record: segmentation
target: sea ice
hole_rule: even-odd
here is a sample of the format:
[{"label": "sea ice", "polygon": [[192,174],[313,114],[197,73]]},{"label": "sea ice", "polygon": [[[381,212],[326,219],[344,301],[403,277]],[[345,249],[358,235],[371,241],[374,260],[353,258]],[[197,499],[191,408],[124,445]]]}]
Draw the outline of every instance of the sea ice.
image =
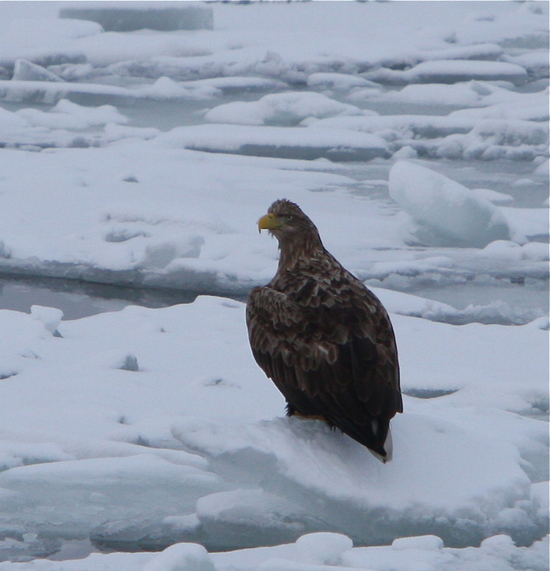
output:
[{"label": "sea ice", "polygon": [[63,317],[63,313],[60,309],[33,305],[31,308],[31,316],[35,319],[43,323],[45,328],[52,334],[58,334],[57,329]]},{"label": "sea ice", "polygon": [[502,62],[463,60],[445,60],[437,61],[424,61],[403,73],[409,82],[450,83],[455,83],[460,81],[481,80],[504,81],[511,81],[515,83],[524,83],[528,77],[526,70],[520,65]]},{"label": "sea ice", "polygon": [[141,571],[216,571],[211,559],[206,550],[202,545],[189,543],[180,543],[167,548],[163,552],[156,556],[148,563],[143,567]]},{"label": "sea ice", "polygon": [[357,107],[339,102],[319,93],[295,92],[266,95],[256,102],[243,102],[239,101],[225,104],[215,107],[204,116],[206,120],[216,123],[230,123],[246,125],[288,125],[293,126],[310,117],[321,118],[331,117],[337,115],[363,115],[362,111]]},{"label": "sea ice", "polygon": [[363,78],[355,75],[341,73],[317,72],[309,75],[307,79],[307,85],[312,88],[323,89],[328,89],[338,91],[345,91],[357,88],[367,88],[379,89],[378,85]]},{"label": "sea ice", "polygon": [[[58,6],[0,1],[0,97],[8,103],[0,116],[0,271],[126,285],[244,294],[254,285],[270,281],[278,262],[275,242],[257,234],[256,221],[274,199],[286,197],[299,203],[317,224],[327,248],[353,272],[370,283],[451,296],[447,303],[374,287],[391,314],[399,345],[405,413],[393,419],[394,461],[383,467],[361,446],[318,421],[284,417],[284,399],[253,362],[247,343],[242,302],[200,295],[193,303],[152,310],[135,307],[76,320],[63,318],[59,309],[30,304],[26,312],[0,310],[0,381],[0,561],[0,571],[249,571],[253,569],[408,571],[544,571],[548,569],[548,319],[546,315],[548,208],[541,208],[548,175],[547,4],[541,3],[400,2],[210,4],[202,12],[215,15],[215,30],[106,32],[96,22],[56,18]],[[158,553],[89,553],[96,549],[164,550]],[[151,4],[139,4],[151,26]],[[490,204],[514,196],[514,207]],[[200,124],[206,119],[237,124]]]},{"label": "sea ice", "polygon": [[[90,537],[97,545],[159,548],[181,540],[199,542],[212,549],[293,541],[309,531],[339,531],[360,544],[387,542],[405,535],[428,533],[442,538],[446,545],[469,545],[496,533],[507,533],[525,546],[542,535],[546,526],[541,494],[531,492],[532,482],[547,481],[545,424],[527,416],[543,412],[546,383],[543,365],[548,332],[532,324],[519,328],[476,324],[460,327],[392,314],[400,349],[404,392],[420,396],[405,398],[406,413],[393,420],[394,460],[384,467],[361,446],[319,422],[283,417],[284,401],[254,363],[247,346],[243,303],[201,296],[194,303],[156,310],[129,307],[124,310],[56,324],[57,337],[47,329],[55,310],[35,309],[32,315],[0,310],[2,328],[20,332],[2,347],[2,362],[16,364],[18,373],[0,382],[4,469],[0,474],[1,525],[15,538],[25,533],[62,535],[65,539]],[[140,362],[138,369],[119,366],[129,356]],[[412,308],[417,302],[403,296],[399,303]],[[336,557],[336,543],[325,561]],[[213,349],[217,360],[203,358]],[[428,359],[422,345],[431,347]],[[425,399],[422,390],[436,394]]]},{"label": "sea ice", "polygon": [[251,126],[231,125],[200,125],[187,127],[179,127],[156,138],[155,143],[163,147],[182,148],[213,152],[227,152],[248,155],[312,160],[322,158],[327,158],[334,161],[366,161],[379,157],[389,158],[391,152],[386,141],[375,135],[341,130],[313,131],[298,127]]},{"label": "sea ice", "polygon": [[44,68],[26,60],[22,59],[16,60],[12,79],[22,81],[45,81],[62,82],[63,80],[55,74]]},{"label": "sea ice", "polygon": [[510,238],[510,231],[504,215],[491,203],[478,196],[462,185],[438,173],[414,163],[399,161],[390,170],[390,196],[420,225],[414,233],[419,240],[429,243],[450,244],[474,247],[482,247],[495,240],[505,240]]},{"label": "sea ice", "polygon": [[462,107],[477,106],[482,102],[483,98],[477,89],[474,82],[464,82],[460,83],[450,82],[450,84],[440,83],[416,84],[407,85],[399,91],[390,93],[383,95],[390,101],[412,103],[424,106],[430,106],[437,105],[441,106]]},{"label": "sea ice", "polygon": [[213,11],[211,7],[198,2],[193,4],[166,2],[143,2],[131,4],[124,2],[110,2],[108,6],[100,2],[88,2],[84,8],[76,2],[73,6],[60,8],[60,18],[87,20],[99,23],[105,31],[127,32],[143,29],[166,31],[181,30],[213,29]]},{"label": "sea ice", "polygon": [[487,160],[500,158],[523,159],[532,159],[538,155],[543,156],[548,145],[548,125],[530,121],[503,119],[480,119],[468,134],[463,135],[459,134],[449,135],[440,146],[436,153],[443,158],[450,151],[454,155],[462,156],[466,160],[481,158]]},{"label": "sea ice", "polygon": [[318,129],[347,129],[355,131],[377,134],[391,141],[400,141],[407,144],[414,140],[438,138],[458,133],[468,133],[475,125],[475,121],[465,118],[456,118],[448,116],[413,115],[372,115],[370,116],[339,116],[310,122],[307,127]]},{"label": "sea ice", "polygon": [[472,189],[472,193],[473,192],[484,199],[496,204],[510,203],[516,200],[509,194],[502,193],[491,189],[480,188]]},{"label": "sea ice", "polygon": [[108,105],[104,105],[97,107],[82,106],[65,99],[60,99],[56,105],[47,112],[32,108],[24,108],[17,111],[16,114],[26,119],[32,126],[56,129],[83,130],[93,126],[105,125],[109,123],[118,124],[124,124],[128,122],[128,118],[120,113],[115,107]]}]

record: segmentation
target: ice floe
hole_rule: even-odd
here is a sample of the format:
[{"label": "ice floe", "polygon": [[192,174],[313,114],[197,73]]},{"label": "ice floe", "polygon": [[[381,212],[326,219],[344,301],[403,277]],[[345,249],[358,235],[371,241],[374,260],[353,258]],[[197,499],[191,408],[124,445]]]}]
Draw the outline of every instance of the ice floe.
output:
[{"label": "ice floe", "polygon": [[156,144],[163,146],[213,152],[228,152],[247,155],[310,160],[324,158],[335,161],[364,161],[380,157],[389,158],[391,153],[387,142],[375,135],[339,130],[311,131],[298,127],[252,127],[237,125],[203,125],[177,128],[156,138]]},{"label": "ice floe", "polygon": [[211,122],[251,125],[296,125],[303,120],[311,117],[320,119],[337,115],[360,115],[364,113],[358,108],[351,105],[340,103],[319,93],[289,92],[285,93],[266,95],[256,102],[236,102],[224,104],[214,108],[205,115],[205,119]]},{"label": "ice floe", "polygon": [[60,18],[74,19],[92,21],[99,23],[105,31],[125,32],[146,29],[165,31],[183,30],[212,29],[213,25],[213,11],[211,7],[199,2],[192,4],[175,4],[168,2],[142,2],[130,5],[125,2],[112,2],[107,6],[99,2],[88,2],[84,8],[78,3],[65,3],[64,7],[60,9]]},{"label": "ice floe", "polygon": [[413,231],[419,239],[428,243],[446,245],[453,243],[461,245],[482,247],[495,240],[510,238],[510,232],[504,215],[489,202],[473,193],[465,187],[439,174],[402,160],[394,165],[390,173],[390,195],[413,219],[419,226]]},{"label": "ice floe", "polygon": [[[12,358],[13,374],[0,383],[3,406],[1,418],[5,470],[0,475],[2,526],[8,537],[21,542],[23,533],[41,538],[43,552],[60,548],[43,542],[53,532],[67,540],[89,537],[96,545],[161,548],[178,541],[195,541],[213,550],[290,542],[311,531],[341,531],[360,544],[387,543],[402,535],[437,534],[449,546],[470,545],[497,533],[510,534],[522,546],[544,534],[544,510],[531,486],[545,479],[546,424],[531,418],[547,409],[546,382],[541,362],[547,349],[547,332],[534,324],[522,327],[471,325],[460,327],[392,314],[400,349],[407,413],[393,420],[394,460],[385,467],[359,445],[316,421],[281,418],[284,402],[254,363],[247,347],[243,304],[203,296],[190,305],[154,310],[133,307],[75,321],[59,321],[59,312],[36,307],[31,315],[8,311],[0,312],[4,326],[19,332],[12,345],[3,348],[4,358]],[[139,364],[138,369],[114,363],[131,354]],[[417,302],[410,297],[399,302],[412,310]],[[1,547],[9,551],[14,543],[4,540]],[[215,349],[217,360],[203,358]]]}]

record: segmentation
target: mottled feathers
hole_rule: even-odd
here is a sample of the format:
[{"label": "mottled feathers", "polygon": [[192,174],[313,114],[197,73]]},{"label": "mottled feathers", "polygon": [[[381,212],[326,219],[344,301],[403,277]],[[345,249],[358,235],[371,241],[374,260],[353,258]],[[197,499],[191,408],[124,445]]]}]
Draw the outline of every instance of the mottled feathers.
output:
[{"label": "mottled feathers", "polygon": [[391,457],[389,430],[390,419],[402,409],[396,342],[388,314],[374,294],[344,268],[323,246],[316,227],[297,205],[287,200],[277,200],[259,222],[259,228],[269,230],[278,240],[281,253],[277,273],[268,285],[254,288],[249,297],[247,308],[247,323],[252,351],[256,361],[284,396],[287,402],[287,413],[324,419],[331,427],[336,427],[368,448],[385,462]]}]

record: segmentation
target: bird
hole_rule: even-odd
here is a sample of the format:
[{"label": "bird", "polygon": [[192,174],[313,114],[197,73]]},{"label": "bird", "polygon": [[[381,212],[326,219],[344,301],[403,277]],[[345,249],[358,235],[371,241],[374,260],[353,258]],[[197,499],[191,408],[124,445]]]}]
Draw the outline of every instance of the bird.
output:
[{"label": "bird", "polygon": [[358,279],[349,272],[325,249],[316,226],[298,205],[286,199],[275,201],[258,221],[259,232],[266,230],[278,240],[280,253],[276,274],[267,285],[254,287],[247,298],[246,320],[251,350],[258,365],[272,381],[286,399],[286,415],[324,420],[332,429],[338,429],[367,448],[384,463],[392,459],[391,419],[403,410],[397,349],[394,331],[388,314],[379,299]]}]

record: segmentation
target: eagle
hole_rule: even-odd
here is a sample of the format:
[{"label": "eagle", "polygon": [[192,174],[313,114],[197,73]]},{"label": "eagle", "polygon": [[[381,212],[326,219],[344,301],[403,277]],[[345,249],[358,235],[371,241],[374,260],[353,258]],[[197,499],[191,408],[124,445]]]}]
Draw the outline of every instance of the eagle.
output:
[{"label": "eagle", "polygon": [[259,231],[268,230],[279,242],[280,257],[277,272],[268,285],[253,288],[247,301],[246,320],[252,353],[257,363],[286,399],[287,416],[295,415],[323,420],[332,428],[337,428],[366,447],[383,462],[390,460],[392,454],[390,422],[397,412],[403,411],[396,340],[388,314],[380,301],[364,284],[345,269],[324,247],[316,226],[298,205],[285,199],[274,202],[258,223]]}]

